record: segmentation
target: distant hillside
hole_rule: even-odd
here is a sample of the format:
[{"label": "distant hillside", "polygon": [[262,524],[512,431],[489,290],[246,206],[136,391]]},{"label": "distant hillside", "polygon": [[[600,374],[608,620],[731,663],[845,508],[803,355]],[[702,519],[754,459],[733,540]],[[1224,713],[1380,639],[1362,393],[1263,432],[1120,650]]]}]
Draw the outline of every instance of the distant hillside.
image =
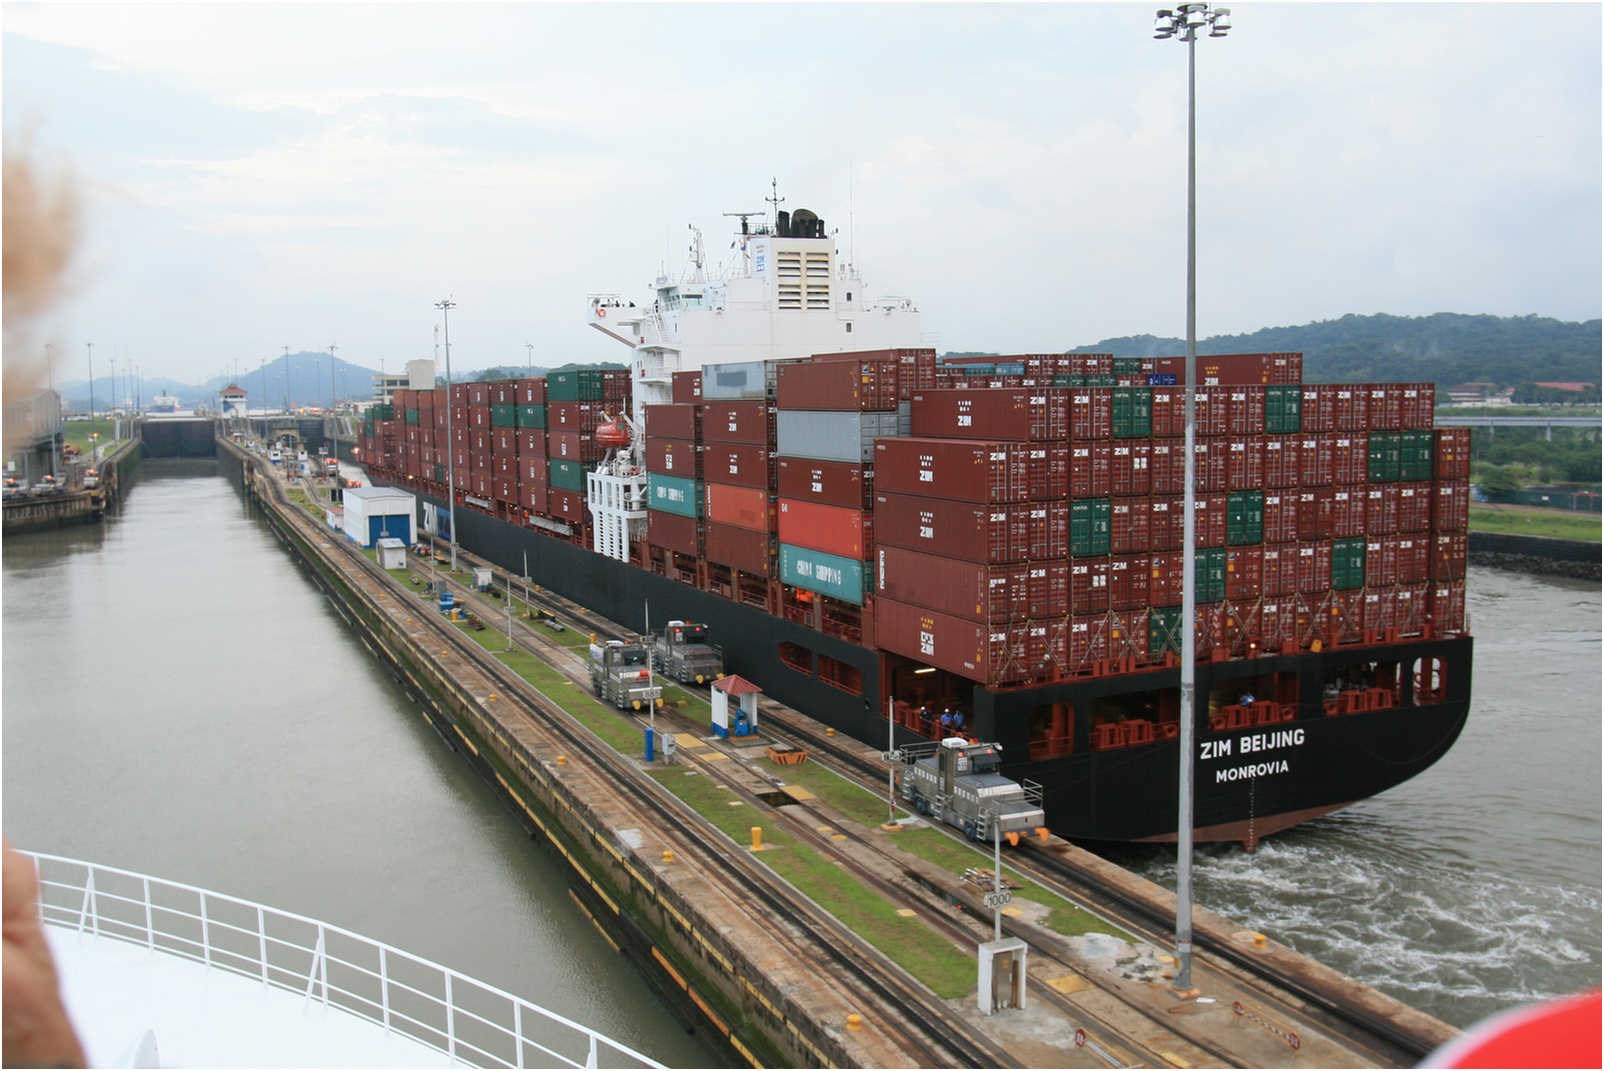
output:
[{"label": "distant hillside", "polygon": [[[1599,319],[1578,323],[1533,316],[1511,317],[1441,313],[1423,317],[1348,314],[1342,318],[1299,326],[1268,327],[1249,334],[1215,336],[1198,341],[1199,354],[1296,351],[1304,353],[1304,376],[1309,382],[1416,381],[1450,384],[1483,381],[1509,386],[1534,380],[1598,382],[1604,338]],[[1075,348],[1069,352],[1111,352],[1118,356],[1171,356],[1185,353],[1185,340],[1145,335],[1108,339]]]}]

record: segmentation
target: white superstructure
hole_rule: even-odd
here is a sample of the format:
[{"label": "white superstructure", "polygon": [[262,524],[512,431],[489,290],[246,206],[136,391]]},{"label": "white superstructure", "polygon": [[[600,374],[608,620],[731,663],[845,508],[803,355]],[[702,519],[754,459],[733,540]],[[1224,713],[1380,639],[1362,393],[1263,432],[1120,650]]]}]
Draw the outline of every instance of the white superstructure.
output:
[{"label": "white superstructure", "polygon": [[918,309],[909,298],[889,296],[870,297],[856,267],[841,257],[834,235],[812,210],[777,211],[772,222],[750,223],[761,212],[725,213],[740,220],[732,245],[733,259],[721,272],[707,273],[701,232],[693,227],[692,260],[680,281],[658,276],[651,299],[640,305],[614,294],[591,295],[589,324],[631,349],[633,444],[609,456],[588,479],[588,505],[594,518],[593,550],[626,561],[631,543],[642,538],[646,521],[646,479],[644,468],[645,405],[672,403],[672,374],[715,364],[888,348],[916,348],[922,344]]}]

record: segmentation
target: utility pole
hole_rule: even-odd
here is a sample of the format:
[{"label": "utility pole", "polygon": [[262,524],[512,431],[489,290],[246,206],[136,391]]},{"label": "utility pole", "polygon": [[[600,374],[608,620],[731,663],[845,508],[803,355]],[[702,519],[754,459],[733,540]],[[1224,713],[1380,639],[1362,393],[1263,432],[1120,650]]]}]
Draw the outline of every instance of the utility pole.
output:
[{"label": "utility pole", "polygon": [[455,498],[454,467],[455,443],[453,438],[452,405],[452,393],[449,339],[449,310],[457,305],[448,297],[435,304],[442,312],[444,324],[445,346],[446,386],[448,460],[448,512],[450,532],[451,560],[450,571],[455,572],[457,565],[457,531],[455,527]]},{"label": "utility pole", "polygon": [[[89,373],[90,435],[95,436],[95,413],[93,379],[93,363],[92,358],[93,342],[87,342]],[[91,438],[90,454],[92,461],[96,456],[96,449],[95,440]]]},{"label": "utility pole", "polygon": [[331,343],[328,348],[331,360],[331,397],[329,411],[331,418],[336,405],[336,370],[335,366],[337,345]]},{"label": "utility pole", "polygon": [[527,362],[526,360],[527,369],[532,377],[532,353],[534,348],[532,343],[526,343],[525,345],[527,353]]}]

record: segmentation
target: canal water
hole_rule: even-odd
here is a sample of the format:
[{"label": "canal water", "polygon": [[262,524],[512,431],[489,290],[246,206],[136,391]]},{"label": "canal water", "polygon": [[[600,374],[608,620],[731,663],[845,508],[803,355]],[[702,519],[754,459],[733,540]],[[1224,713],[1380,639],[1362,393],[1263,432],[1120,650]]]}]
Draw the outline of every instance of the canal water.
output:
[{"label": "canal water", "polygon": [[721,1059],[699,1036],[688,1035],[634,967],[611,948],[569,896],[560,859],[529,838],[474,771],[444,745],[414,706],[221,475],[163,475],[167,463],[147,462],[120,513],[101,525],[5,538],[3,551],[3,757],[3,829],[18,846],[144,872],[319,918],[443,964],[577,1020],[671,1066],[712,1066]]},{"label": "canal water", "polygon": [[[1454,1025],[1465,1026],[1502,1009],[1599,986],[1601,975],[1601,605],[1599,584],[1472,567],[1468,579],[1468,606],[1476,643],[1471,713],[1462,737],[1444,758],[1411,781],[1353,807],[1269,838],[1250,856],[1234,845],[1200,845],[1193,868],[1195,900]],[[1171,889],[1175,879],[1174,847],[1128,846],[1103,853]]]}]

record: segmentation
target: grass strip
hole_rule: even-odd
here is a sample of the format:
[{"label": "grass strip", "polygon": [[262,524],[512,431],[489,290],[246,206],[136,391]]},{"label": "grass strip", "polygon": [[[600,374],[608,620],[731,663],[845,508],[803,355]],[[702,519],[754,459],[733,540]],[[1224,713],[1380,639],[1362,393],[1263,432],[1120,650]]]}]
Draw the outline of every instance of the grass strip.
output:
[{"label": "grass strip", "polygon": [[976,969],[972,953],[957,948],[918,919],[898,916],[896,906],[790,835],[771,826],[773,816],[741,804],[727,788],[694,771],[673,767],[651,771],[651,776],[741,845],[749,845],[752,825],[764,825],[762,861],[944,999],[961,998],[974,990]]},{"label": "grass strip", "polygon": [[1525,535],[1593,542],[1600,542],[1604,534],[1604,520],[1597,514],[1560,514],[1550,511],[1527,511],[1493,505],[1473,505],[1469,508],[1469,527],[1473,531],[1501,534]]}]

